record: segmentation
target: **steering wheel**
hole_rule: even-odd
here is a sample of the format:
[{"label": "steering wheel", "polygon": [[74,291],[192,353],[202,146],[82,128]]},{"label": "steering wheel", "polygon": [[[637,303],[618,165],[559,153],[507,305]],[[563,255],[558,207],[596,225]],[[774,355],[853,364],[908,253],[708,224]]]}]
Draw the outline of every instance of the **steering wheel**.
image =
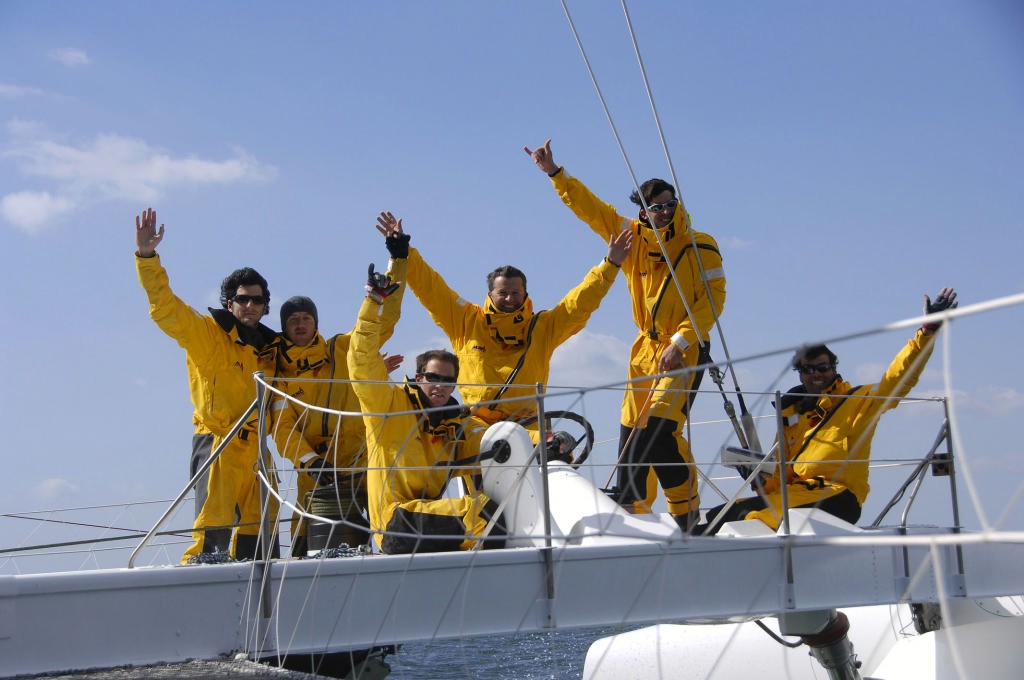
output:
[{"label": "steering wheel", "polygon": [[[577,469],[588,457],[595,443],[595,436],[593,428],[587,419],[572,411],[556,410],[545,412],[545,419],[552,424],[546,428],[548,432],[564,429],[553,425],[558,421],[569,421],[575,423],[584,433],[577,438],[571,431],[570,435],[574,437],[576,443],[571,451],[573,454],[583,443],[583,448],[579,455],[574,455],[573,468]],[[516,421],[518,424],[524,427],[535,424],[539,417],[535,415]]]}]

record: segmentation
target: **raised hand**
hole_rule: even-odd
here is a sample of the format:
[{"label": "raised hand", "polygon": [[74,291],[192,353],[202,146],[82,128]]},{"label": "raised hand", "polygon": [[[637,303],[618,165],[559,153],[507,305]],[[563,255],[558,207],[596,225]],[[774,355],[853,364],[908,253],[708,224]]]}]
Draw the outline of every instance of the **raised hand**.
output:
[{"label": "raised hand", "polygon": [[617,266],[621,266],[632,247],[633,241],[633,232],[627,229],[621,231],[609,240],[609,246],[607,258],[613,264]]},{"label": "raised hand", "polygon": [[543,146],[531,151],[528,147],[524,147],[524,151],[531,157],[540,169],[550,176],[554,174],[558,171],[559,167],[554,161],[551,149],[551,139],[548,139]]},{"label": "raised hand", "polygon": [[136,216],[136,236],[137,252],[140,257],[152,257],[156,252],[157,245],[162,241],[164,234],[164,226],[162,223],[157,230],[156,223],[156,212],[152,208],[148,208],[140,214]]},{"label": "raised hand", "polygon": [[403,232],[401,219],[397,219],[390,211],[383,211],[377,218],[377,229],[385,238],[385,244],[392,259],[402,259],[408,257],[410,235]]},{"label": "raised hand", "polygon": [[381,355],[384,361],[386,370],[390,374],[399,368],[404,360],[404,355],[390,355],[386,352],[382,352]]},{"label": "raised hand", "polygon": [[[943,287],[933,301],[929,296],[925,295],[924,314],[929,315],[958,307],[957,295],[954,289],[950,287]],[[941,326],[942,321],[936,321],[923,324],[922,327],[928,334],[936,332]]]}]

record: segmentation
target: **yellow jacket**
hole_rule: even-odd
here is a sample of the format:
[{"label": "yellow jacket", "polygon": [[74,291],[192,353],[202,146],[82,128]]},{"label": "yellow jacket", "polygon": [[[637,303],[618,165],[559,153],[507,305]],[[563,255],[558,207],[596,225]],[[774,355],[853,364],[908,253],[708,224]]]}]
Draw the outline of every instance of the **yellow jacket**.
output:
[{"label": "yellow jacket", "polygon": [[[250,332],[243,331],[244,339],[240,336],[238,324],[229,311],[210,308],[210,316],[200,314],[175,295],[169,286],[168,278],[157,254],[146,259],[136,255],[135,259],[138,277],[149,301],[149,315],[165,333],[174,339],[186,352],[190,395],[194,410],[193,420],[197,432],[224,437],[256,397],[256,391],[253,373],[261,370],[269,380],[276,372],[277,333],[262,324]],[[255,427],[256,417],[253,413],[248,427]]]},{"label": "yellow jacket", "polygon": [[[817,398],[800,396],[804,393],[802,386],[789,391],[782,399],[787,464],[788,482],[817,488],[825,485],[848,488],[856,497],[859,503],[863,504],[869,492],[869,463],[872,440],[880,417],[884,412],[897,406],[899,402],[916,384],[932,352],[935,337],[919,330],[889,365],[880,382],[854,388],[840,376],[824,395]],[[765,483],[765,493],[774,493],[780,489],[780,472],[778,467],[774,476]]]},{"label": "yellow jacket", "polygon": [[[380,306],[368,299],[362,303],[348,354],[349,371],[364,414],[368,453],[367,487],[370,522],[379,546],[380,535],[387,527],[395,510],[402,507],[418,512],[427,504],[431,513],[464,517],[477,500],[469,496],[438,504],[452,472],[450,467],[432,467],[439,462],[448,462],[476,454],[486,426],[482,421],[464,415],[464,409],[451,399],[449,410],[432,412],[431,418],[417,412],[427,407],[418,387],[410,383],[400,386],[389,385],[385,365],[379,354],[384,324],[379,316]],[[466,527],[478,531],[483,527]]]},{"label": "yellow jacket", "polygon": [[[622,266],[631,297],[633,317],[639,333],[655,344],[671,341],[682,351],[698,343],[697,338],[707,341],[716,316],[721,314],[725,303],[725,278],[721,255],[716,242],[710,235],[695,231],[691,234],[689,215],[677,208],[673,223],[659,230],[669,261],[675,263],[675,271],[692,316],[688,314],[676,286],[668,274],[668,268],[652,227],[638,219],[620,216],[615,207],[600,200],[581,182],[563,169],[550,179],[562,201],[605,242],[625,229],[631,229],[636,236],[633,247]],[[711,296],[709,300],[694,253],[699,254]]]},{"label": "yellow jacket", "polygon": [[[442,277],[425,262],[415,248],[410,248],[408,278],[409,286],[437,324],[447,335],[460,362],[459,390],[468,405],[472,406],[494,399],[525,352],[525,359],[513,382],[518,385],[547,384],[551,357],[557,347],[582,329],[614,282],[619,269],[606,259],[589,271],[581,283],[574,288],[552,309],[534,313],[530,297],[517,312],[505,313],[496,311],[487,299],[482,307],[465,300],[449,287]],[[512,417],[523,417],[536,412],[536,392],[534,387],[509,388],[502,395],[502,399],[526,397],[523,401],[504,403],[497,407],[480,409],[478,415],[491,422]],[[528,333],[531,341],[526,349]]]},{"label": "yellow jacket", "polygon": [[[278,399],[276,406],[274,438],[279,452],[298,468],[305,469],[315,458],[324,457],[333,468],[365,468],[365,429],[361,416],[338,416],[307,408],[291,400]],[[347,359],[352,333],[337,334],[325,340],[319,331],[306,347],[298,347],[281,335],[277,374],[281,380],[275,386],[303,403],[336,411],[358,413],[360,409],[358,398],[350,385]],[[400,314],[400,306],[405,287],[401,286],[389,299],[389,303],[381,307],[381,344],[391,338]],[[407,259],[391,260],[389,274],[394,280],[403,281],[407,271]],[[325,382],[288,381],[294,378],[322,380]]]}]

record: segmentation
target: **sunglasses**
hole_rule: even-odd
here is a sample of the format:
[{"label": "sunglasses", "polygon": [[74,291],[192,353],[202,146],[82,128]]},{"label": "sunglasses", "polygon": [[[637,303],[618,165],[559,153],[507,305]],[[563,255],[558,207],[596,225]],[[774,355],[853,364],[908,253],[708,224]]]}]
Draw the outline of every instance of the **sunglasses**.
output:
[{"label": "sunglasses", "polygon": [[445,383],[454,385],[456,382],[456,376],[445,375],[431,372],[420,373],[420,376],[430,383]]},{"label": "sunglasses", "polygon": [[663,203],[659,203],[648,206],[648,212],[659,213],[665,211],[674,209],[678,204],[678,199],[672,199]]},{"label": "sunglasses", "polygon": [[250,302],[255,305],[263,305],[266,301],[266,297],[262,295],[250,295],[240,294],[234,296],[232,300],[242,306],[246,306]]},{"label": "sunglasses", "polygon": [[815,373],[819,373],[823,374],[828,372],[834,370],[834,364],[828,362],[811,365],[800,365],[797,369],[802,375],[810,375]]}]

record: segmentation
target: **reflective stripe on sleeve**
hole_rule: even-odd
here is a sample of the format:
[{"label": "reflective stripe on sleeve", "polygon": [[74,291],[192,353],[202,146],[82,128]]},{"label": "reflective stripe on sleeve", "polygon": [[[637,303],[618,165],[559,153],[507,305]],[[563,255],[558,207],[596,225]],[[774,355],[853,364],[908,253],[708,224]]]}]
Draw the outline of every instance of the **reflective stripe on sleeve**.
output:
[{"label": "reflective stripe on sleeve", "polygon": [[718,268],[705,270],[704,273],[703,280],[707,281],[724,278],[725,276],[724,272],[724,268],[720,267]]}]

